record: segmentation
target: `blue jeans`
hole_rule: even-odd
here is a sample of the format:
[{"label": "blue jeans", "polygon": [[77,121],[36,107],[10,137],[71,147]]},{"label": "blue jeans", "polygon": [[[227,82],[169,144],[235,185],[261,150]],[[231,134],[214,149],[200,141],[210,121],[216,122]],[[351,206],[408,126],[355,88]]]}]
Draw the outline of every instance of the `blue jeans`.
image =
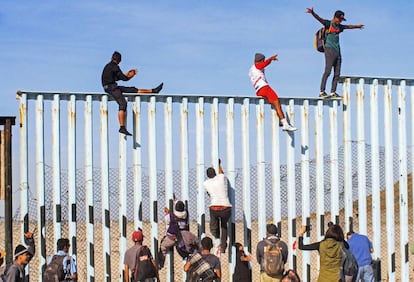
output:
[{"label": "blue jeans", "polygon": [[324,55],[325,53],[325,70],[323,74],[320,87],[320,91],[323,92],[325,91],[327,80],[331,72],[331,69],[334,68],[334,74],[331,87],[331,93],[337,92],[336,91],[336,90],[339,79],[341,68],[341,61],[342,61],[340,52],[339,52],[332,48],[325,48]]},{"label": "blue jeans", "polygon": [[370,265],[360,266],[358,270],[358,274],[356,280],[357,281],[370,282],[374,282],[374,278],[373,269],[371,264],[368,264]]}]

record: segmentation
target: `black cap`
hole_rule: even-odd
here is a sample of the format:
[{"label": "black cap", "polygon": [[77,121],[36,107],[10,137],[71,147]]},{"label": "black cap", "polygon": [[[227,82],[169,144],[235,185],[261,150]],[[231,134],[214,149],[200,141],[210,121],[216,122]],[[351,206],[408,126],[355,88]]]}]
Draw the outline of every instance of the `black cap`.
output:
[{"label": "black cap", "polygon": [[268,233],[273,235],[277,235],[278,231],[277,227],[275,226],[277,225],[271,224],[267,224],[266,229]]},{"label": "black cap", "polygon": [[117,62],[118,64],[120,63],[122,58],[121,54],[117,51],[115,51],[112,56],[112,60]]},{"label": "black cap", "polygon": [[334,17],[340,19],[344,21],[346,21],[346,19],[344,17],[344,12],[340,10],[337,10],[334,15]]},{"label": "black cap", "polygon": [[28,252],[29,249],[24,246],[20,244],[18,245],[17,245],[15,249],[14,256],[16,258],[21,255]]}]

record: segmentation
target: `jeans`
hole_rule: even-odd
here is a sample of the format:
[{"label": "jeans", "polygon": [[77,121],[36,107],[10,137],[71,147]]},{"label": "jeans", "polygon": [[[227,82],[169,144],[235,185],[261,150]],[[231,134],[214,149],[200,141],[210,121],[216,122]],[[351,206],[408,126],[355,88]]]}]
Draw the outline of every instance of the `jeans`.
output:
[{"label": "jeans", "polygon": [[356,281],[370,282],[374,282],[374,278],[373,269],[371,264],[363,266],[361,266],[359,267],[357,276]]},{"label": "jeans", "polygon": [[334,69],[334,74],[331,87],[331,93],[337,92],[336,91],[336,90],[339,79],[341,67],[341,53],[332,48],[325,48],[324,55],[325,53],[325,70],[323,74],[320,87],[320,91],[323,92],[325,91],[326,85],[327,80],[331,72],[332,66]]},{"label": "jeans", "polygon": [[[210,209],[210,230],[212,234],[215,238],[220,238],[221,243],[220,244],[221,252],[224,253],[227,246],[228,222],[231,216],[231,207],[229,207],[223,210],[214,210]],[[221,237],[220,234],[220,228],[221,226]],[[220,226],[219,225],[220,222]]]}]

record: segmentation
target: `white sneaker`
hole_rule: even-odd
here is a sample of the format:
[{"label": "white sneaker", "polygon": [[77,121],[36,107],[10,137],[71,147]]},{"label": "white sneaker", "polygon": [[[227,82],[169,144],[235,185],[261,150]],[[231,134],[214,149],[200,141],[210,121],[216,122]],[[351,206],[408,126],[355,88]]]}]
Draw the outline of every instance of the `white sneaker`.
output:
[{"label": "white sneaker", "polygon": [[288,131],[292,132],[298,130],[296,129],[298,128],[294,127],[288,123],[285,123],[282,128],[283,131]]}]

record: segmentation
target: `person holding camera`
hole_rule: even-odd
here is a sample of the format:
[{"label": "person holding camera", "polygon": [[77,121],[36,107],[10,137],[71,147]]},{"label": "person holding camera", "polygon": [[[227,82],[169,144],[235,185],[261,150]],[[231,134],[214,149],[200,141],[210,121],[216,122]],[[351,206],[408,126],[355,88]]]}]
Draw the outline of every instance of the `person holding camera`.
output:
[{"label": "person holding camera", "polygon": [[342,229],[339,225],[335,224],[329,224],[330,226],[326,232],[325,237],[322,241],[313,243],[306,245],[303,242],[303,235],[309,230],[309,226],[302,226],[299,231],[298,238],[298,248],[301,250],[318,250],[320,257],[320,269],[318,278],[317,282],[323,282],[340,281],[341,277],[341,273],[342,249],[341,244],[346,243],[344,239],[344,234]]}]

